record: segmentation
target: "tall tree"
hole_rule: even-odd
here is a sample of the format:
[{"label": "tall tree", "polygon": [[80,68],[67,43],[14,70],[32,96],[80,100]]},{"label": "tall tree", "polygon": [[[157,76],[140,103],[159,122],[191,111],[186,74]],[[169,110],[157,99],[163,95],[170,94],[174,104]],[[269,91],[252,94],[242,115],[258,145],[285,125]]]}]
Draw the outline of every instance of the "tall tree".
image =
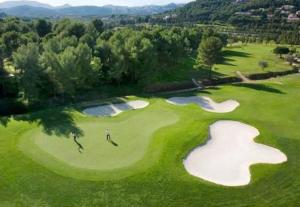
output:
[{"label": "tall tree", "polygon": [[34,22],[34,26],[37,32],[40,37],[43,37],[52,31],[52,24],[44,19],[39,19]]},{"label": "tall tree", "polygon": [[79,39],[79,38],[83,36],[86,30],[85,25],[83,23],[75,22],[76,23],[71,23],[68,27],[68,28],[67,32],[69,36],[72,36],[73,35]]},{"label": "tall tree", "polygon": [[[0,97],[4,96],[4,91],[5,93],[4,84],[5,84],[4,79],[6,74],[4,70],[4,66],[3,62],[4,58],[3,57],[3,53],[1,49],[0,50]],[[1,46],[0,48],[2,48]]]},{"label": "tall tree", "polygon": [[93,21],[91,22],[95,28],[99,33],[102,33],[104,30],[104,24],[101,19],[93,19],[95,20],[91,20]]},{"label": "tall tree", "polygon": [[217,37],[209,37],[207,38],[202,40],[202,41],[199,46],[198,50],[197,63],[199,64],[203,64],[209,68],[209,77],[211,80],[212,76],[213,65],[217,63],[217,62],[220,57],[223,45],[222,41]]},{"label": "tall tree", "polygon": [[37,101],[40,95],[41,87],[41,79],[42,69],[40,68],[39,61],[39,49],[37,44],[31,43],[26,46],[27,45],[22,45],[13,55],[13,61],[15,65],[16,68],[20,70],[21,77],[20,78],[20,85],[22,90],[24,94],[24,98],[26,98],[29,102],[33,102]]}]

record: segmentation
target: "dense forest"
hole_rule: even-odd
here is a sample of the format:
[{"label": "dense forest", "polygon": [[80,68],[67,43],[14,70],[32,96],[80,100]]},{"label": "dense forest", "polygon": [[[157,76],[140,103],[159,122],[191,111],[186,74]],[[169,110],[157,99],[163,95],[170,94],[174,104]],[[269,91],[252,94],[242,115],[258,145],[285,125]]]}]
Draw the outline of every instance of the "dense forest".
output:
[{"label": "dense forest", "polygon": [[139,84],[143,85],[158,73],[169,68],[164,66],[175,65],[178,58],[197,49],[201,40],[202,30],[198,28],[180,28],[176,27],[166,28],[158,26],[106,29],[101,20],[95,19],[87,23],[65,19],[55,22],[49,22],[42,19],[30,21],[24,21],[17,18],[5,18],[0,23],[0,44],[1,48],[0,69],[0,96],[2,97],[26,100],[31,105],[46,99],[61,100],[71,99],[76,95],[85,91],[105,85]]},{"label": "dense forest", "polygon": [[79,96],[89,91],[98,91],[107,86],[124,86],[133,85],[137,88],[142,89],[156,81],[156,77],[163,73],[170,73],[178,67],[178,61],[184,57],[190,56],[196,58],[195,67],[207,65],[203,68],[211,68],[220,58],[220,52],[225,45],[240,41],[246,43],[275,41],[277,43],[297,44],[299,40],[299,34],[286,32],[282,35],[265,37],[264,34],[248,35],[222,32],[209,28],[194,26],[187,27],[171,26],[145,25],[140,24],[122,27],[108,27],[99,18],[86,22],[68,19],[64,19],[56,21],[48,21],[44,19],[24,20],[17,18],[8,17],[0,20],[0,96],[5,106],[12,106],[17,114],[19,107],[12,105],[16,103],[29,106],[43,105],[47,102],[62,102],[75,100]]}]

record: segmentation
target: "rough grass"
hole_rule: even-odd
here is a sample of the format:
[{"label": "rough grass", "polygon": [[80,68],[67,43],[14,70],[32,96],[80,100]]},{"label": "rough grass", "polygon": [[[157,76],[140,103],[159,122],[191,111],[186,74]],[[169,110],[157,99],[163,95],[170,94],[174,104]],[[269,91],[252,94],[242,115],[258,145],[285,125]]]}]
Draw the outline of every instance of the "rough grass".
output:
[{"label": "rough grass", "polygon": [[[41,165],[20,151],[18,146],[25,133],[39,126],[47,133],[62,134],[68,134],[70,130],[79,129],[85,118],[80,113],[70,109],[51,109],[25,116],[19,116],[13,121],[2,118],[2,125],[0,131],[0,206],[70,206],[74,207],[85,206],[122,206],[151,206],[155,207],[180,206],[229,206],[299,206],[300,196],[300,133],[299,129],[300,121],[300,106],[297,101],[300,100],[300,75],[293,75],[288,77],[259,82],[255,84],[239,84],[213,88],[199,93],[220,101],[233,98],[239,101],[242,105],[233,113],[221,114],[209,113],[194,105],[183,107],[167,104],[158,97],[149,99],[156,111],[166,110],[176,113],[179,118],[178,122],[173,125],[161,129],[155,133],[143,159],[120,173],[106,174],[107,178],[96,181],[88,181],[86,176],[101,176],[87,171],[81,171],[85,176],[80,179],[74,179],[72,173],[79,173],[59,166],[56,170],[45,166],[45,162]],[[251,167],[252,176],[251,185],[240,187],[227,187],[219,186],[189,175],[184,169],[182,161],[189,151],[206,140],[209,125],[216,121],[225,119],[241,121],[257,128],[262,134],[256,138],[257,142],[278,148],[288,156],[288,162],[278,165],[256,165]],[[125,120],[143,111],[129,111],[121,114]],[[49,165],[59,165],[58,161],[53,160]],[[143,126],[138,129],[133,127],[132,130],[143,130]],[[163,119],[163,115],[158,116]],[[40,156],[39,152],[35,156]],[[112,179],[107,179],[110,175]]]}]

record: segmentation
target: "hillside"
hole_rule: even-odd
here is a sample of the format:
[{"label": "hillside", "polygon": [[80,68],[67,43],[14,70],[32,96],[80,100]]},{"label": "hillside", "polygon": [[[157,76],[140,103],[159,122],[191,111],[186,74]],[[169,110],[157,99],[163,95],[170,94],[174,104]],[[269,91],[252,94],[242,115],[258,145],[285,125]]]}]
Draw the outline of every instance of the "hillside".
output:
[{"label": "hillside", "polygon": [[54,8],[51,5],[47,4],[34,1],[29,1],[29,0],[27,1],[9,1],[1,2],[0,4],[0,8],[11,8],[21,6],[30,6],[34,7],[49,8]]},{"label": "hillside", "polygon": [[242,21],[244,23],[263,22],[275,20],[284,20],[296,22],[300,22],[300,12],[296,12],[300,10],[300,1],[298,0],[231,0],[197,0],[194,2],[189,3],[182,7],[175,10],[169,13],[179,21],[200,21],[205,22],[212,21],[216,21],[228,22],[238,24]]},{"label": "hillside", "polygon": [[16,2],[6,2],[0,3],[0,12],[3,12],[10,16],[25,17],[33,18],[42,17],[68,17],[75,16],[77,17],[94,16],[123,15],[149,15],[161,13],[168,11],[173,10],[184,5],[181,4],[174,4],[174,3],[162,6],[154,5],[136,7],[116,6],[112,5],[108,5],[100,7],[96,6],[77,6],[75,7],[67,5],[62,6],[58,7],[53,7],[49,5],[37,2],[31,1],[18,1]]}]

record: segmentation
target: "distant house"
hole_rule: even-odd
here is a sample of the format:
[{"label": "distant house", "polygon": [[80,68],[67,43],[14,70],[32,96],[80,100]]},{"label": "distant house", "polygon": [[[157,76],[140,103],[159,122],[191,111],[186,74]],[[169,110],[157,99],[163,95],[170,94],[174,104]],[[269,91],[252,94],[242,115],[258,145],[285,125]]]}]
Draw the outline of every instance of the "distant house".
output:
[{"label": "distant house", "polygon": [[252,13],[250,12],[236,12],[235,15],[247,16],[251,16]]},{"label": "distant house", "polygon": [[167,20],[177,18],[177,14],[173,14],[171,15],[166,15],[163,19],[163,20]]},{"label": "distant house", "polygon": [[300,10],[296,12],[296,14],[299,18],[300,17]]},{"label": "distant house", "polygon": [[171,17],[172,16],[168,15],[164,17],[163,20],[167,20],[171,18]]},{"label": "distant house", "polygon": [[280,13],[285,15],[289,15],[290,13],[290,11],[283,10],[282,9]]},{"label": "distant house", "polygon": [[250,0],[237,0],[234,2],[239,3],[243,3],[248,1]]},{"label": "distant house", "polygon": [[287,19],[288,22],[296,22],[300,21],[300,17],[295,14],[290,14]]},{"label": "distant house", "polygon": [[281,8],[281,10],[290,11],[294,9],[296,7],[292,5],[283,5]]}]

